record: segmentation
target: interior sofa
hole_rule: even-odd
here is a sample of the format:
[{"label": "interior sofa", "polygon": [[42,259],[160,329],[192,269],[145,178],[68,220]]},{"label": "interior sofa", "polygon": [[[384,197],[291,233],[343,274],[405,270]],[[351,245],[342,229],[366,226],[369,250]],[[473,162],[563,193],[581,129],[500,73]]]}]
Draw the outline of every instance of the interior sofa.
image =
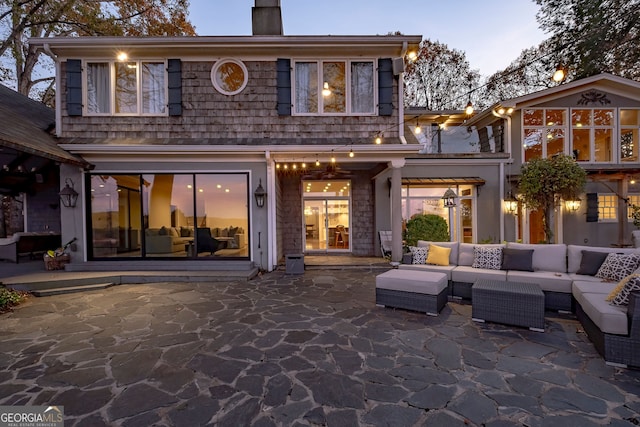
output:
[{"label": "interior sofa", "polygon": [[0,239],[0,259],[7,260],[18,264],[20,255],[28,255],[32,256],[38,253],[43,253],[49,250],[54,250],[61,247],[61,234],[52,232],[18,232],[7,238]]},{"label": "interior sofa", "polygon": [[160,228],[149,228],[145,230],[145,236],[146,252],[149,254],[163,254],[184,251],[186,250],[186,245],[194,240],[192,228],[184,227],[179,228],[175,227],[162,227]]},{"label": "interior sofa", "polygon": [[[475,244],[452,242],[436,242],[418,241],[417,246],[411,248],[412,252],[404,255],[401,269],[445,272],[449,279],[449,291],[452,298],[471,299],[471,288],[477,279],[487,279],[538,284],[545,295],[545,309],[574,312],[597,349],[608,363],[640,367],[640,320],[634,321],[640,314],[640,306],[636,310],[635,294],[629,296],[629,305],[613,305],[607,299],[622,279],[621,273],[628,277],[640,273],[640,248],[595,247],[576,245],[554,244],[526,244],[509,242],[505,244]],[[638,254],[638,263],[632,270],[621,272],[601,273],[599,269],[610,261],[603,262],[612,253],[612,259],[619,255]],[[450,249],[448,263],[439,260],[439,266],[422,262],[429,254],[432,245],[437,246],[436,250]],[[511,270],[503,257],[514,254],[522,259],[512,261]],[[501,254],[502,260],[492,260],[485,254]],[[636,257],[626,257],[635,261]],[[636,304],[640,305],[640,297]]]}]

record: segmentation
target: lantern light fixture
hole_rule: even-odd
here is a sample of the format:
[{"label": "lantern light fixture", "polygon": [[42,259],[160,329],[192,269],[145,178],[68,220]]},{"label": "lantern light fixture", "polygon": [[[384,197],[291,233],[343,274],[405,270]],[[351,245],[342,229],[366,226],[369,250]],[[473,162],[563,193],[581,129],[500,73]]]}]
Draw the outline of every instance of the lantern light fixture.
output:
[{"label": "lantern light fixture", "polygon": [[257,206],[260,208],[264,207],[267,195],[267,194],[263,187],[261,183],[261,179],[259,180],[259,184],[258,186],[254,192],[254,196],[256,201]]},{"label": "lantern light fixture", "polygon": [[77,200],[79,195],[77,191],[75,191],[73,182],[69,177],[65,181],[65,187],[59,192],[59,196],[63,205],[63,206],[72,208],[76,207]]}]

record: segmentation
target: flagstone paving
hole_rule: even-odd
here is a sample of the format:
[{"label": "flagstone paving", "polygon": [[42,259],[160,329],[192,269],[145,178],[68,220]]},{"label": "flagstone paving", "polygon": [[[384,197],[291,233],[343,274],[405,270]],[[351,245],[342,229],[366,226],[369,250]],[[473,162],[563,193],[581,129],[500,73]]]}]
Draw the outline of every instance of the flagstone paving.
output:
[{"label": "flagstone paving", "polygon": [[439,317],[375,306],[375,276],[379,268],[334,270],[311,270],[302,275],[287,275],[280,270],[251,280],[215,284],[163,283],[118,286],[98,291],[31,299],[13,312],[0,315],[0,405],[64,405],[66,426],[187,426],[206,425],[229,426],[533,426],[631,426],[640,424],[640,372],[606,366],[573,317],[547,313],[545,334],[520,328],[471,321],[471,305],[450,302]]}]

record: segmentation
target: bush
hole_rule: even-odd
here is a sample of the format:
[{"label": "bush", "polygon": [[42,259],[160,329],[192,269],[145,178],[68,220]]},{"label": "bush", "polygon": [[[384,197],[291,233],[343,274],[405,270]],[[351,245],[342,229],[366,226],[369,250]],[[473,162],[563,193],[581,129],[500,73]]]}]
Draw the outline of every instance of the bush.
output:
[{"label": "bush", "polygon": [[26,293],[24,292],[16,291],[5,288],[0,288],[0,313],[8,311],[14,306],[15,306],[22,302],[26,297]]},{"label": "bush", "polygon": [[433,214],[427,214],[425,215],[419,214],[414,216],[409,220],[407,221],[405,238],[407,246],[415,246],[418,240],[436,241],[449,241],[450,239],[447,222],[441,216]]}]

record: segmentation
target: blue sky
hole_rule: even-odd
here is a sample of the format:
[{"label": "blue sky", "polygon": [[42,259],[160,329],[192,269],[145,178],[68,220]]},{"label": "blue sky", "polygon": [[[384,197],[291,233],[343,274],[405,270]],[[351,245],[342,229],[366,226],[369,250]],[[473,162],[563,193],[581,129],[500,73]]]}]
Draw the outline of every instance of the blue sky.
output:
[{"label": "blue sky", "polygon": [[[539,8],[533,0],[455,0],[451,1],[415,0],[386,1],[380,0],[281,0],[284,31],[286,35],[375,35],[398,31],[408,35],[421,35],[425,38],[447,44],[449,48],[464,51],[471,67],[486,76],[504,68],[517,58],[523,49],[537,45],[548,36],[538,28],[535,16]],[[251,35],[251,10],[255,0],[190,0],[190,19],[199,35]]]}]

